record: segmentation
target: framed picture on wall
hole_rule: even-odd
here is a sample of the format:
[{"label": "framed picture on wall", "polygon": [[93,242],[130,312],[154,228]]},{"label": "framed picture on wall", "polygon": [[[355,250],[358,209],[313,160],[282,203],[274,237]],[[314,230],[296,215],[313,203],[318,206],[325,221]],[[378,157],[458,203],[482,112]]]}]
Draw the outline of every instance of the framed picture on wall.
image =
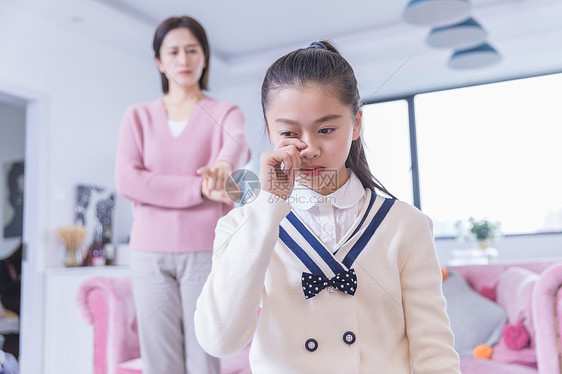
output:
[{"label": "framed picture on wall", "polygon": [[4,166],[5,195],[4,198],[4,212],[3,223],[4,221],[3,234],[3,238],[17,238],[22,236],[23,220],[24,188],[24,161],[7,162]]},{"label": "framed picture on wall", "polygon": [[112,220],[115,203],[115,194],[103,186],[91,185],[78,185],[76,192],[75,219],[75,224],[85,227],[87,234],[85,241],[86,245],[90,245],[94,239],[94,236],[98,228],[102,230],[104,241],[110,242],[112,233]]}]

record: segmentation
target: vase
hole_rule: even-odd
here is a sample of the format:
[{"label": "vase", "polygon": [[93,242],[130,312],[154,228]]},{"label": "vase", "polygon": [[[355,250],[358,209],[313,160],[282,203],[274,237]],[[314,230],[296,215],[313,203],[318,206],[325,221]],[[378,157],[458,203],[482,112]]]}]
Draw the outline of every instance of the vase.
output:
[{"label": "vase", "polygon": [[69,247],[65,247],[65,256],[64,265],[67,267],[74,267],[81,266],[83,260],[82,255],[82,251],[80,247],[75,248]]},{"label": "vase", "polygon": [[499,257],[499,253],[497,249],[489,246],[486,246],[486,247],[482,249],[484,257],[487,259],[487,263],[491,263],[496,262],[498,257]]},{"label": "vase", "polygon": [[490,244],[488,240],[479,240],[478,243],[478,251],[481,251],[481,256],[486,259],[486,263],[495,262],[499,254],[498,250],[490,246]]}]

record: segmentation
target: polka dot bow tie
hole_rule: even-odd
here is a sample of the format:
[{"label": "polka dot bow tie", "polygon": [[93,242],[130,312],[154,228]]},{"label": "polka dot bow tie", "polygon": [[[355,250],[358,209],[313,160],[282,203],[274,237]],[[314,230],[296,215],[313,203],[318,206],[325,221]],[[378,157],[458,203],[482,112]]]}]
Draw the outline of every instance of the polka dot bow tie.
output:
[{"label": "polka dot bow tie", "polygon": [[302,274],[301,281],[304,295],[307,300],[315,296],[325,288],[331,295],[335,289],[346,294],[354,295],[357,287],[357,277],[354,269],[350,269],[349,271],[344,271],[337,274],[334,278],[329,279],[324,276],[320,275],[303,272]]}]

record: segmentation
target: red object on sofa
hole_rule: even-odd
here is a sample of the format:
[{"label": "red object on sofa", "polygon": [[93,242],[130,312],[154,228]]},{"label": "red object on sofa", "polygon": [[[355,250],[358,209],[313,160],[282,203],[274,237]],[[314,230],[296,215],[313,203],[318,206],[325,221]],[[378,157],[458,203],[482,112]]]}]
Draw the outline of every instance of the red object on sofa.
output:
[{"label": "red object on sofa", "polygon": [[[96,277],[87,280],[80,287],[77,301],[81,312],[86,321],[94,327],[94,374],[142,374],[142,360],[140,356],[136,318],[130,278],[126,277]],[[221,374],[251,374],[248,357],[249,351],[249,345],[232,357],[221,359]]]},{"label": "red object on sofa", "polygon": [[532,345],[518,350],[510,349],[503,339],[493,347],[494,351],[490,360],[485,360],[467,357],[461,357],[461,373],[466,374],[562,374],[562,345],[557,336],[562,336],[562,261],[541,261],[535,262],[501,264],[454,266],[448,267],[448,271],[457,271],[466,279],[473,289],[477,291],[495,289],[501,279],[509,268],[511,273],[516,268],[525,269],[536,274],[532,294],[528,297],[528,301],[531,305],[518,306],[523,309],[532,311],[533,321],[530,330]]}]

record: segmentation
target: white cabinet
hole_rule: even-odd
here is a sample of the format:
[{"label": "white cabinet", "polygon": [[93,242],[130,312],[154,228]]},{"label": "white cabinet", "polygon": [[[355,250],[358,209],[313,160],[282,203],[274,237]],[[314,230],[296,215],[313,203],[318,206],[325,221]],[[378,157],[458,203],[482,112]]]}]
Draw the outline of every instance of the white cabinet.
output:
[{"label": "white cabinet", "polygon": [[129,275],[129,270],[127,266],[105,266],[101,267],[88,267],[49,269],[45,270],[45,314],[44,318],[45,336],[43,351],[44,355],[44,374],[93,374],[93,329],[82,316],[77,303],[77,296],[80,285],[86,280],[92,277],[103,276],[117,277]]}]

